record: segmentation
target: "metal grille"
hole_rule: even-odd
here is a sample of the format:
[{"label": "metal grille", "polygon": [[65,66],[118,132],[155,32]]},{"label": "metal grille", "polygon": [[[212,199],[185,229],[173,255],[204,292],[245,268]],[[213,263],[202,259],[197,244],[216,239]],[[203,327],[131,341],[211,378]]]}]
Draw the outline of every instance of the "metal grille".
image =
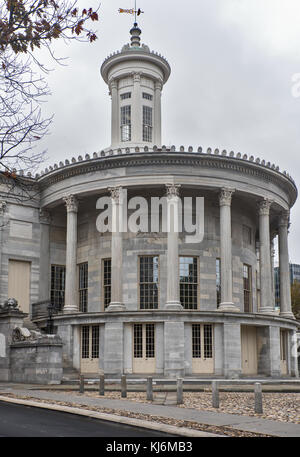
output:
[{"label": "metal grille", "polygon": [[192,324],[192,357],[195,358],[201,358],[201,324]]},{"label": "metal grille", "polygon": [[218,257],[216,260],[216,288],[217,304],[217,308],[218,308],[221,302],[221,261]]},{"label": "metal grille", "polygon": [[213,348],[212,329],[212,325],[210,324],[204,324],[204,357],[205,359],[214,357],[213,356]]},{"label": "metal grille", "polygon": [[104,259],[103,262],[103,290],[104,308],[105,308],[110,304],[111,300],[111,259]]},{"label": "metal grille", "polygon": [[251,312],[252,310],[252,304],[251,283],[251,266],[243,264],[243,272],[244,292],[244,312]]},{"label": "metal grille", "polygon": [[147,106],[143,106],[143,141],[150,142],[152,141],[152,108]]},{"label": "metal grille", "polygon": [[143,92],[142,96],[143,98],[144,99],[152,101],[153,97],[152,95],[147,93]]},{"label": "metal grille", "polygon": [[51,265],[51,289],[50,293],[51,303],[55,308],[60,310],[64,307],[65,287],[65,274],[66,270],[65,266],[55,265]]},{"label": "metal grille", "polygon": [[97,326],[92,326],[92,359],[99,358],[99,326],[95,325]]},{"label": "metal grille", "polygon": [[79,310],[82,312],[87,312],[88,296],[88,264],[87,262],[85,263],[79,264]]},{"label": "metal grille", "polygon": [[89,358],[89,326],[82,326],[82,339],[81,337],[82,345],[82,358],[84,359]]},{"label": "metal grille", "polygon": [[122,142],[131,141],[131,108],[130,104],[125,106],[121,107],[121,140]]},{"label": "metal grille", "polygon": [[143,356],[143,335],[142,324],[134,324],[134,358],[142,358]]},{"label": "metal grille", "polygon": [[155,335],[154,324],[146,324],[146,358],[154,358],[155,356]]},{"label": "metal grille", "polygon": [[196,257],[180,257],[180,299],[182,306],[186,309],[197,309],[198,301],[198,263]]},{"label": "metal grille", "polygon": [[120,95],[121,100],[123,100],[131,98],[131,92],[126,92],[128,93],[124,93]]},{"label": "metal grille", "polygon": [[159,260],[158,256],[141,256],[140,259],[140,308],[143,309],[158,309],[158,295],[159,273]]}]

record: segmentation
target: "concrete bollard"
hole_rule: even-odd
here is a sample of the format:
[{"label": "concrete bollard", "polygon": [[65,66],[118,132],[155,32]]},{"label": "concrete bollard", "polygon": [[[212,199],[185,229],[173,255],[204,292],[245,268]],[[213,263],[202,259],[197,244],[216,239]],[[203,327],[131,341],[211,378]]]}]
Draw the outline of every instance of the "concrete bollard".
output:
[{"label": "concrete bollard", "polygon": [[219,408],[219,385],[218,381],[212,381],[212,406],[215,408]]},{"label": "concrete bollard", "polygon": [[84,392],[84,376],[82,375],[80,375],[79,384],[79,393],[83,394]]},{"label": "concrete bollard", "polygon": [[177,404],[183,404],[183,379],[181,378],[177,378]]},{"label": "concrete bollard", "polygon": [[260,414],[264,413],[263,412],[263,408],[262,393],[262,388],[261,383],[256,383],[254,384],[255,400],[255,413]]},{"label": "concrete bollard", "polygon": [[105,378],[104,374],[100,374],[99,383],[99,394],[100,396],[104,396],[105,394]]},{"label": "concrete bollard", "polygon": [[122,375],[121,378],[121,396],[122,398],[126,398],[127,396],[127,386],[126,375]]},{"label": "concrete bollard", "polygon": [[148,377],[147,380],[147,400],[149,401],[153,401],[153,390],[152,377]]}]

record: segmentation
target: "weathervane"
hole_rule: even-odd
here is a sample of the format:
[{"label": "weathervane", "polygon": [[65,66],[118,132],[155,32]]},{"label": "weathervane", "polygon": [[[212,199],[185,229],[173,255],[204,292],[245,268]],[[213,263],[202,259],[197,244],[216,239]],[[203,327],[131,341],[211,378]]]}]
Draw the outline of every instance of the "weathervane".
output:
[{"label": "weathervane", "polygon": [[119,8],[119,13],[125,13],[135,15],[135,24],[136,22],[136,17],[145,12],[140,10],[142,9],[137,9],[136,2],[136,0],[135,1],[135,7],[131,9],[127,9]]}]

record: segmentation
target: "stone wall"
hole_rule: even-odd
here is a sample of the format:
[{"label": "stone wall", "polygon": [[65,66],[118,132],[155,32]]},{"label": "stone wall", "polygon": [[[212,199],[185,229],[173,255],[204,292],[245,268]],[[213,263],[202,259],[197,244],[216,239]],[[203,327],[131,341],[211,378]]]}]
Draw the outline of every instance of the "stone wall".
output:
[{"label": "stone wall", "polygon": [[60,338],[55,335],[45,335],[36,340],[30,341],[24,341],[12,343],[10,347],[10,379],[12,382],[16,382],[40,384],[60,384],[63,372],[62,363],[62,344]]}]

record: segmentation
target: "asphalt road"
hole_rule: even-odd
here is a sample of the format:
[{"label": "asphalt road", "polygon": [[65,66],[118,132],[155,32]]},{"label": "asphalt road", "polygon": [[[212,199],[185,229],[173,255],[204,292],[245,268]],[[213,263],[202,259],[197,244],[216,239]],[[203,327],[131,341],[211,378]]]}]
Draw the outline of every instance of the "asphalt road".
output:
[{"label": "asphalt road", "polygon": [[138,437],[142,438],[153,437],[172,437],[169,435],[154,431],[96,419],[66,413],[7,403],[0,401],[0,437],[106,437]]}]

